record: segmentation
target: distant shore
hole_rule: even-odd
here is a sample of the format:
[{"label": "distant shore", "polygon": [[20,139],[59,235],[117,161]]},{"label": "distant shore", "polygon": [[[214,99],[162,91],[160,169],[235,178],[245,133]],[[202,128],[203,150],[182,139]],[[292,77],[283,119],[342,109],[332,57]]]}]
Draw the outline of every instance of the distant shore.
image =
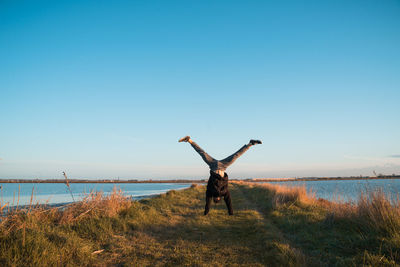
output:
[{"label": "distant shore", "polygon": [[321,181],[342,180],[369,180],[390,179],[400,179],[400,175],[392,175],[388,176],[384,176],[372,177],[367,176],[345,177],[315,177],[293,178],[263,178],[249,179],[245,179],[242,181],[251,182],[285,182],[306,181]]},{"label": "distant shore", "polygon": [[[313,177],[291,178],[259,178],[237,179],[231,179],[234,181],[259,182],[284,182],[307,181],[319,181],[342,180],[358,180],[381,179],[400,179],[400,175],[396,175],[380,175],[375,177],[365,176],[336,177]],[[109,183],[113,184],[118,183],[206,183],[207,179],[195,180],[178,179],[172,180],[151,180],[153,179],[145,180],[119,180],[103,179],[99,180],[77,179],[68,179],[68,183]],[[3,183],[66,183],[65,179],[0,179],[0,184]]]}]

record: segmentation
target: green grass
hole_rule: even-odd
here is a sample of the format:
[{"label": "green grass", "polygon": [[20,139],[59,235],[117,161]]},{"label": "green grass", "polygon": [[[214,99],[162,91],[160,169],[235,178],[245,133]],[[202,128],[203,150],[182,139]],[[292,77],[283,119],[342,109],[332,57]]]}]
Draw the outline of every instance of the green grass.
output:
[{"label": "green grass", "polygon": [[398,201],[393,206],[387,201],[388,197],[380,192],[370,192],[362,197],[357,204],[344,204],[329,202],[325,200],[318,200],[306,194],[305,188],[283,188],[287,191],[297,192],[297,197],[292,197],[285,203],[278,205],[273,205],[277,187],[279,193],[280,186],[255,186],[248,190],[244,190],[246,196],[258,205],[258,209],[273,222],[290,242],[304,253],[309,264],[328,266],[400,266],[400,217]]},{"label": "green grass", "polygon": [[315,266],[394,265],[399,264],[400,235],[396,227],[390,227],[391,231],[386,231],[353,215],[341,216],[332,213],[334,206],[295,197],[277,198],[278,193],[271,188],[238,184],[230,184],[235,214],[229,217],[224,202],[212,206],[211,212],[207,216],[203,216],[205,192],[205,187],[199,186],[180,191],[173,191],[151,199],[134,202],[121,198],[108,199],[99,197],[84,204],[78,204],[64,211],[50,210],[36,210],[26,213],[18,212],[3,220],[0,225],[0,266],[102,266],[106,265],[131,266]]}]

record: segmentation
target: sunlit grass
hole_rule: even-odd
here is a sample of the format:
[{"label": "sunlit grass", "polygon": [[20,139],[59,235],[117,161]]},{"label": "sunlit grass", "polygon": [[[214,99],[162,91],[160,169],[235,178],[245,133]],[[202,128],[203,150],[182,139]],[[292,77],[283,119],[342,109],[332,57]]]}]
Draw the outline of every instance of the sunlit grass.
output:
[{"label": "sunlit grass", "polygon": [[341,266],[364,265],[374,266],[399,264],[400,232],[398,198],[386,195],[381,191],[364,192],[357,203],[337,203],[319,199],[311,192],[307,192],[305,187],[291,187],[266,184],[237,183],[230,186],[235,214],[229,217],[224,203],[213,205],[208,216],[203,215],[205,192],[205,186],[194,186],[188,189],[168,192],[157,197],[134,202],[117,189],[111,194],[89,193],[83,201],[73,203],[62,209],[32,205],[28,210],[12,210],[0,221],[0,266],[51,266],[68,265],[91,266],[102,265],[153,266],[164,265],[177,266],[312,266],[337,265]]},{"label": "sunlit grass", "polygon": [[398,196],[394,196],[384,193],[381,189],[371,190],[365,189],[360,195],[358,201],[352,202],[334,202],[316,198],[312,192],[307,192],[304,186],[300,187],[265,184],[241,183],[250,189],[247,196],[257,202],[259,206],[275,223],[289,240],[297,244],[307,256],[311,260],[320,264],[359,265],[395,265],[400,263],[400,204]]}]

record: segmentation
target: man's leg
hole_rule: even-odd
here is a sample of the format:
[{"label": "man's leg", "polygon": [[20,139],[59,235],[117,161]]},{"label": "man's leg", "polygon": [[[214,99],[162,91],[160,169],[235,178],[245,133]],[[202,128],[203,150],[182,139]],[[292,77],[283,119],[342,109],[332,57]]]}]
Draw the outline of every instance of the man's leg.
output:
[{"label": "man's leg", "polygon": [[212,195],[208,192],[208,189],[206,192],[206,203],[205,208],[204,215],[207,215],[209,212],[210,207],[212,199]]},{"label": "man's leg", "polygon": [[216,160],[209,155],[191,139],[189,138],[191,137],[187,136],[180,139],[179,142],[189,142],[191,145],[202,158],[206,163],[208,165],[211,167],[211,166]]},{"label": "man's leg", "polygon": [[221,165],[222,164],[225,169],[235,162],[238,158],[242,155],[252,146],[256,144],[261,144],[262,142],[258,140],[250,140],[250,142],[249,143],[245,145],[236,152],[230,156],[220,161]]},{"label": "man's leg", "polygon": [[228,211],[229,215],[233,215],[233,210],[232,205],[231,198],[229,190],[228,190],[226,194],[224,196],[224,200],[228,209]]},{"label": "man's leg", "polygon": [[220,161],[221,165],[223,165],[224,169],[225,169],[231,165],[242,155],[253,145],[250,144],[246,144],[236,152],[230,156]]}]

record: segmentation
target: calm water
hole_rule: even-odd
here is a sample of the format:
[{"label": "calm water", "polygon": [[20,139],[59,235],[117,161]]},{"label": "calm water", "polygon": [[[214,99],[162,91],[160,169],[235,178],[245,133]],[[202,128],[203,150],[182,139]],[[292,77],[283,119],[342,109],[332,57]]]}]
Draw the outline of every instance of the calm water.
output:
[{"label": "calm water", "polygon": [[392,196],[395,196],[400,193],[400,179],[383,179],[375,180],[372,179],[368,180],[349,180],[315,181],[278,182],[271,184],[294,185],[292,186],[305,185],[308,190],[312,190],[315,194],[317,198],[324,198],[330,200],[335,200],[350,201],[357,201],[360,193],[366,190],[373,190],[378,188],[382,188],[384,192],[388,193]]},{"label": "calm water", "polygon": [[[400,179],[384,179],[380,180],[352,180],[314,181],[278,182],[271,184],[279,184],[292,186],[305,185],[307,189],[315,193],[316,197],[331,200],[356,201],[362,191],[380,188],[394,196],[400,193]],[[17,205],[18,191],[20,185],[20,196],[19,205],[26,205],[30,203],[33,188],[34,188],[33,203],[45,203],[54,204],[72,202],[72,198],[65,184],[40,183],[36,184],[31,183],[15,184],[4,183],[0,192],[0,200],[2,205],[8,202],[10,206]],[[102,191],[106,194],[112,192],[114,186],[121,189],[126,196],[130,196],[137,199],[142,197],[164,193],[172,189],[177,190],[187,188],[191,185],[189,184],[163,183],[129,184],[103,184],[99,183],[93,184],[78,184],[72,183],[71,187],[75,200],[81,200],[86,193],[94,191]]]},{"label": "calm water", "polygon": [[[51,183],[39,183],[35,184],[31,183],[23,183],[19,184],[13,183],[3,183],[0,193],[0,200],[3,205],[8,202],[10,206],[17,205],[18,193],[19,187],[20,185],[20,194],[19,205],[26,205],[30,203],[33,188],[34,188],[33,203],[45,203],[54,204],[72,202],[72,197],[65,184]],[[164,193],[172,189],[177,190],[187,188],[192,184],[161,183],[131,184],[103,184],[99,183],[93,184],[74,183],[70,184],[75,200],[81,200],[85,194],[94,191],[102,191],[106,194],[113,191],[114,186],[121,189],[126,196],[130,196],[137,199],[142,197]]]}]

